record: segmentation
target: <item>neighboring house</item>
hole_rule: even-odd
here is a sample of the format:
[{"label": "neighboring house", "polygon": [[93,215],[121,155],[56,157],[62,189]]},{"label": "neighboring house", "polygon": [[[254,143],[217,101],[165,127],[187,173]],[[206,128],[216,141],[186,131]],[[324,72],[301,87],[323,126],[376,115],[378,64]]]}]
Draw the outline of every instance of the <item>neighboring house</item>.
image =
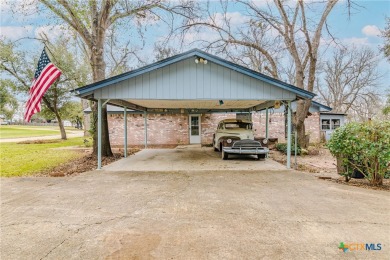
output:
[{"label": "neighboring house", "polygon": [[0,125],[8,125],[13,121],[6,120],[6,117],[4,115],[0,115]]},{"label": "neighboring house", "polygon": [[[315,101],[312,101],[312,104],[309,110],[308,116],[305,121],[305,126],[306,134],[310,136],[310,142],[321,142],[329,140],[331,133],[337,128],[345,124],[345,120],[346,114],[331,113],[332,108]],[[282,106],[278,109],[271,110],[271,113],[269,117],[269,127],[270,137],[277,137],[279,141],[284,139],[287,131],[286,132],[287,123],[286,114],[284,106]],[[292,103],[292,109],[294,113],[296,110],[296,102]],[[329,126],[325,125],[329,123]],[[264,110],[262,113],[265,114]]]},{"label": "neighboring house", "polygon": [[66,127],[72,127],[73,126],[71,121],[67,120],[63,120],[63,126]]},{"label": "neighboring house", "polygon": [[[148,145],[157,147],[167,145],[190,144],[190,124],[200,124],[199,130],[201,134],[200,137],[200,143],[204,145],[208,145],[212,144],[212,136],[216,129],[219,121],[229,118],[252,119],[254,132],[256,138],[261,138],[265,136],[265,124],[266,116],[265,111],[261,112],[245,113],[214,113],[210,114],[204,113],[197,115],[160,113],[158,114],[149,114],[147,118],[148,126]],[[331,108],[314,101],[309,110],[309,114],[305,121],[306,133],[310,135],[310,142],[319,142],[325,139],[327,140],[333,130],[345,123],[344,115],[329,113]],[[119,107],[108,105],[107,110],[111,144],[115,147],[123,145],[124,132],[123,117],[124,109]],[[128,145],[140,146],[144,144],[144,115],[140,111],[128,110]],[[286,132],[286,116],[284,107],[282,106],[278,109],[269,109],[269,138],[278,138],[279,142],[285,142]],[[295,112],[296,108],[296,104],[292,102],[292,111]],[[330,120],[329,130],[324,120]],[[90,113],[90,107],[83,112]]]},{"label": "neighboring house", "polygon": [[324,137],[327,141],[330,139],[332,132],[341,126],[343,126],[345,123],[346,114],[342,113],[323,112],[321,113],[320,114],[320,118],[321,130],[323,134],[324,132]]}]

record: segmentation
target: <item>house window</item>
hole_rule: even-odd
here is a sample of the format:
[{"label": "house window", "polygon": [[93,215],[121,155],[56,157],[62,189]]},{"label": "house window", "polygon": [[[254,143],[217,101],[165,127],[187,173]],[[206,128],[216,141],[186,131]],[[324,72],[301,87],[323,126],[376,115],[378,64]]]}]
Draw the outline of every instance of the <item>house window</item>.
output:
[{"label": "house window", "polygon": [[330,123],[330,120],[328,119],[322,119],[321,124],[321,129],[324,130],[330,130],[330,125],[331,127]]},{"label": "house window", "polygon": [[334,119],[330,120],[332,121],[332,129],[336,129],[340,127],[340,119]]}]

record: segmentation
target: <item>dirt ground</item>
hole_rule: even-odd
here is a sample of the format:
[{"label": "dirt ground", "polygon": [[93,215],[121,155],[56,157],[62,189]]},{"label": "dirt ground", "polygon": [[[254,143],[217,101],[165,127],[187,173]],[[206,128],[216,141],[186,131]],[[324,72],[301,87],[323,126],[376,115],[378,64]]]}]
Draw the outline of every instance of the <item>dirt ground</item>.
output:
[{"label": "dirt ground", "polygon": [[[321,173],[325,175],[327,173],[333,174],[337,174],[336,164],[336,160],[330,153],[328,149],[324,148],[318,148],[318,155],[313,155],[297,156],[297,169],[307,171],[305,172]],[[281,163],[286,163],[286,155],[276,150],[271,150],[270,154],[270,158]],[[294,169],[295,166],[295,158],[292,154],[291,160],[291,164]]]},{"label": "dirt ground", "polygon": [[[57,167],[34,174],[34,176],[39,177],[63,177],[82,173],[94,170],[97,168],[97,157],[92,155],[92,148],[78,147],[62,147],[55,149],[60,149],[73,150],[81,154],[76,158],[70,160],[70,161],[57,166]],[[113,157],[102,157],[102,166],[106,166],[116,161],[124,158],[124,153],[123,148],[113,148]],[[19,143],[47,143],[56,142],[57,140],[28,140]],[[140,150],[137,148],[132,148],[128,150],[128,157]]]},{"label": "dirt ground", "polygon": [[[320,177],[331,178],[327,180],[341,184],[371,189],[378,189],[390,191],[390,179],[383,179],[383,186],[374,186],[369,184],[368,180],[364,179],[352,179],[348,182],[344,182],[344,177],[337,174],[336,160],[330,153],[328,149],[322,147],[317,149],[319,154],[315,155],[311,155],[297,156],[297,170],[312,173],[315,177]],[[270,154],[270,158],[281,163],[286,164],[286,155],[276,150],[272,150]],[[295,167],[295,159],[293,155],[291,159],[291,164],[294,169]]]}]

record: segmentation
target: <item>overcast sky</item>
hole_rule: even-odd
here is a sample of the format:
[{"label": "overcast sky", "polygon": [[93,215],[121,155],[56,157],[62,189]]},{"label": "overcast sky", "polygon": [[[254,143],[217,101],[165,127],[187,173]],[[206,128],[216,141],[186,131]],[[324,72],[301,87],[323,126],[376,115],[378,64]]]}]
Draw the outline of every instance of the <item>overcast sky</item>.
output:
[{"label": "overcast sky", "polygon": [[[346,45],[353,45],[357,48],[367,46],[378,51],[384,40],[380,36],[380,31],[384,29],[385,25],[385,17],[390,15],[390,0],[386,1],[354,1],[358,6],[353,9],[350,18],[345,7],[345,0],[342,0],[335,8],[330,15],[328,20],[329,28],[333,35],[341,42]],[[1,37],[14,41],[22,38],[35,37],[42,31],[49,32],[53,38],[63,33],[58,25],[50,25],[49,21],[37,13],[29,16],[12,15],[12,10],[16,10],[24,3],[30,2],[35,0],[10,0],[5,3],[1,0],[1,24],[0,31]],[[146,47],[139,54],[147,60],[151,55],[152,51],[152,47],[157,40],[164,36],[165,32],[161,27],[151,23],[146,34]],[[380,64],[380,72],[387,75],[383,79],[382,86],[383,90],[389,89],[390,75],[389,64],[384,58]],[[18,41],[22,48],[38,51],[39,49],[43,48],[42,44],[31,39],[25,39]],[[246,19],[242,11],[233,7],[228,9],[235,23],[238,25]],[[210,37],[210,35],[205,34],[201,35],[190,35],[189,38],[195,38]],[[330,36],[323,33],[323,41],[329,40]],[[141,41],[135,44],[142,46]],[[262,0],[257,2],[262,5]],[[188,46],[189,49],[195,46]],[[187,50],[185,46],[183,50]]]}]

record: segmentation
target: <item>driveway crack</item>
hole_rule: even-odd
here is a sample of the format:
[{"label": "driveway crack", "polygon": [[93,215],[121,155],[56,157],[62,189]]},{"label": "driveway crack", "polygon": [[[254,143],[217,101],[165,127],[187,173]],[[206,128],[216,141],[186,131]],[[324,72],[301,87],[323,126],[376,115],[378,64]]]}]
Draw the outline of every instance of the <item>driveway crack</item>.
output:
[{"label": "driveway crack", "polygon": [[69,239],[67,238],[65,239],[60,243],[49,251],[44,257],[40,258],[40,260],[44,259],[45,258],[52,252],[59,247],[67,240]]}]

